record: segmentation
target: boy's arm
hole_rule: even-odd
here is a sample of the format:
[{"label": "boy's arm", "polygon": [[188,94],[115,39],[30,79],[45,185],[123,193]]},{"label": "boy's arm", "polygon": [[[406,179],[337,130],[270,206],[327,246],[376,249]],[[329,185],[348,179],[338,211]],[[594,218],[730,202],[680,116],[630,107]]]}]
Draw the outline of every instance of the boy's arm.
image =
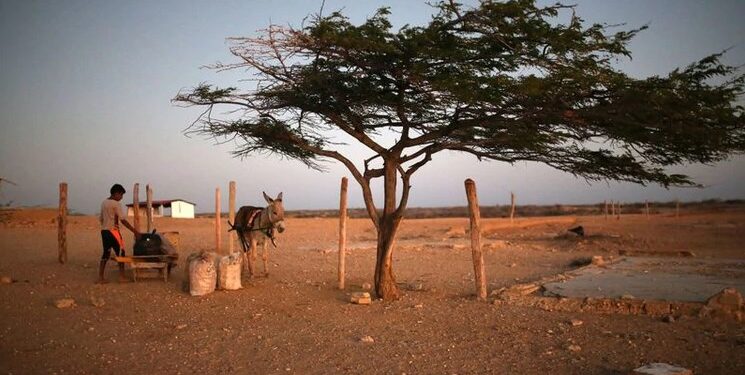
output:
[{"label": "boy's arm", "polygon": [[120,219],[120,222],[134,234],[136,238],[139,238],[141,234],[138,230],[133,227],[126,219]]},{"label": "boy's arm", "polygon": [[128,222],[125,215],[124,215],[120,205],[117,206],[116,216],[117,216],[119,221],[135,235],[135,238],[139,238],[141,234],[140,233],[137,229]]}]

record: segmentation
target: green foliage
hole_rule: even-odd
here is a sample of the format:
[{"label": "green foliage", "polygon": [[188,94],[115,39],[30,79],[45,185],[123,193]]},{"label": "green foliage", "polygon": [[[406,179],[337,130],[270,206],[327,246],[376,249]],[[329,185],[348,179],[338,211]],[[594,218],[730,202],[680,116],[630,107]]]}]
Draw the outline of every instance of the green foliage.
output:
[{"label": "green foliage", "polygon": [[[745,78],[739,69],[721,64],[721,54],[711,55],[662,77],[632,78],[612,67],[613,60],[630,56],[627,43],[646,27],[617,32],[602,24],[587,25],[575,13],[575,6],[558,4],[540,8],[533,0],[483,1],[475,9],[449,2],[437,3],[430,24],[393,30],[385,7],[360,25],[354,25],[340,12],[315,17],[306,28],[299,29],[271,26],[258,38],[234,38],[231,50],[241,61],[232,65],[215,65],[216,70],[249,68],[256,74],[257,90],[244,92],[235,88],[219,89],[204,84],[173,99],[179,103],[204,106],[229,105],[242,109],[239,119],[216,120],[209,109],[195,122],[196,132],[242,141],[234,154],[241,156],[264,151],[299,160],[313,168],[320,168],[319,157],[342,161],[362,184],[382,175],[377,169],[355,170],[353,163],[335,151],[327,132],[339,129],[364,144],[387,165],[395,165],[402,178],[407,178],[439,151],[449,150],[470,153],[478,158],[508,162],[531,161],[543,163],[587,179],[608,179],[667,185],[693,184],[687,176],[666,173],[665,167],[686,163],[713,163],[745,150],[744,108],[736,104],[743,93]],[[398,133],[395,142],[380,135],[390,132]],[[570,16],[567,24],[559,22],[562,15]]]}]

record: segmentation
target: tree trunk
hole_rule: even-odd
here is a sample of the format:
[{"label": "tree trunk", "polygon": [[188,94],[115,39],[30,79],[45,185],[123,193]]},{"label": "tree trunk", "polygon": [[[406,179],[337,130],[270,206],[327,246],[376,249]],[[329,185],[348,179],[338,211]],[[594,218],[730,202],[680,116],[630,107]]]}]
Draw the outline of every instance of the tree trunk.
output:
[{"label": "tree trunk", "polygon": [[386,301],[396,300],[401,296],[393,273],[392,264],[392,257],[395,237],[398,227],[395,217],[387,216],[382,216],[377,241],[377,254],[375,272],[375,288],[377,296]]}]

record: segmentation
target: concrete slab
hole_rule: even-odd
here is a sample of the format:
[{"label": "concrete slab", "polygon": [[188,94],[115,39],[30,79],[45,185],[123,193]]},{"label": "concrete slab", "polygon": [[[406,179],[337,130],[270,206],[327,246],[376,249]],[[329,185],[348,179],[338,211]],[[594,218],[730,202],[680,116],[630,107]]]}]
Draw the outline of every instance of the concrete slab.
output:
[{"label": "concrete slab", "polygon": [[544,295],[573,298],[591,297],[596,298],[624,298],[695,302],[703,302],[726,287],[735,287],[741,294],[745,294],[745,259],[695,259],[627,257],[603,266],[590,266],[568,273],[569,279],[562,281],[544,284]]}]

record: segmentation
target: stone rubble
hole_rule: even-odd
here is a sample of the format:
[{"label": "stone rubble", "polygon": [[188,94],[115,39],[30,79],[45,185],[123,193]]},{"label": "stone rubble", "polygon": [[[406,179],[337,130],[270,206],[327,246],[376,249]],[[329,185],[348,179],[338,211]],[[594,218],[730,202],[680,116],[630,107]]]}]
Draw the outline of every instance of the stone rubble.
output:
[{"label": "stone rubble", "polygon": [[692,371],[688,369],[671,365],[664,363],[652,363],[633,370],[630,375],[693,375]]},{"label": "stone rubble", "polygon": [[70,298],[63,298],[55,301],[54,304],[57,308],[62,309],[68,308],[76,306],[76,303],[74,299]]},{"label": "stone rubble", "polygon": [[372,301],[371,300],[370,294],[367,292],[355,292],[351,294],[350,298],[350,302],[354,304],[365,305],[370,305]]}]

